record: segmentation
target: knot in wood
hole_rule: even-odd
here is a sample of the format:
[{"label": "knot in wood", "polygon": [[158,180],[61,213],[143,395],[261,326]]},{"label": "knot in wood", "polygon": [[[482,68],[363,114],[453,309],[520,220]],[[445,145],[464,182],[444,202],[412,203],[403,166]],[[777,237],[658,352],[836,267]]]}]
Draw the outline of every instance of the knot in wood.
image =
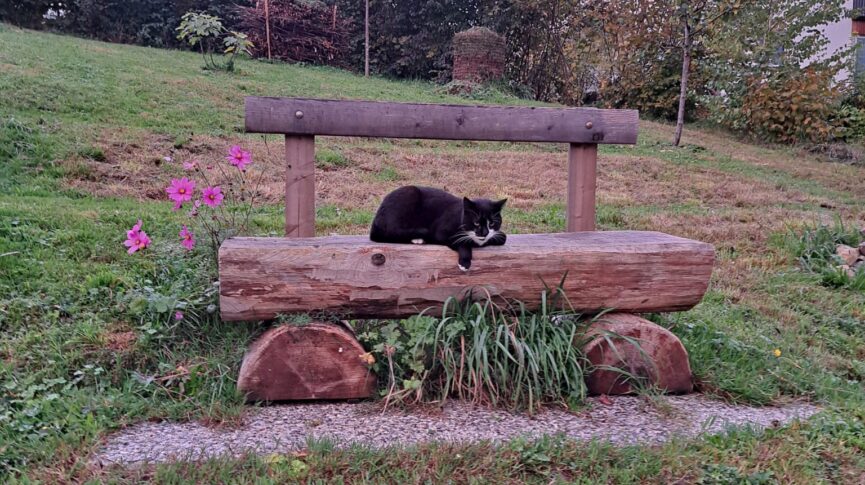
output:
[{"label": "knot in wood", "polygon": [[385,263],[386,259],[385,255],[381,253],[374,253],[371,258],[372,264],[378,266],[382,265]]}]

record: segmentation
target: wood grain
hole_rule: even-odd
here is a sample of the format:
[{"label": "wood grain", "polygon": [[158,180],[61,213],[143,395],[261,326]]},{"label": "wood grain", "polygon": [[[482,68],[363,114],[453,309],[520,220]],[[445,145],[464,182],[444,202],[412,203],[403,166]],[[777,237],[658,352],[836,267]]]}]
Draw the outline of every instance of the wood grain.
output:
[{"label": "wood grain", "polygon": [[324,310],[354,317],[407,317],[429,308],[434,314],[448,297],[464,295],[468,288],[482,286],[495,296],[524,301],[530,309],[538,306],[544,282],[554,287],[567,271],[564,287],[574,309],[585,312],[596,312],[611,308],[626,312],[649,312],[687,310],[699,302],[707,288],[714,260],[714,248],[708,244],[655,232],[621,231],[523,235],[512,235],[504,247],[475,249],[471,272],[464,273],[458,269],[456,253],[444,247],[372,243],[365,236],[343,236],[289,239],[275,238],[233,238],[225,241],[219,251],[220,303],[222,318],[229,321],[269,319],[280,313],[304,312]]},{"label": "wood grain", "polygon": [[567,213],[567,228],[568,232],[589,231],[594,231],[596,223],[597,148],[596,144],[581,144],[571,143],[569,149],[568,180]]},{"label": "wood grain", "polygon": [[585,355],[595,368],[585,379],[590,394],[621,395],[636,392],[639,384],[628,379],[624,374],[613,369],[620,369],[626,373],[644,380],[643,385],[650,385],[669,393],[689,393],[694,389],[688,354],[678,337],[668,330],[650,321],[633,314],[611,313],[604,315],[589,326],[589,335],[597,335],[583,347]]},{"label": "wood grain", "polygon": [[315,323],[303,326],[287,325],[268,330],[251,345],[244,358],[238,378],[238,388],[251,401],[266,401],[324,399],[346,399],[370,397],[376,390],[376,378],[367,365],[364,349],[349,331],[334,324]]},{"label": "wood grain", "polygon": [[315,208],[314,163],[314,137],[305,135],[301,136],[285,135],[286,149],[285,226],[286,237],[311,237],[315,235]]},{"label": "wood grain", "polygon": [[590,108],[561,108],[447,105],[267,97],[247,97],[245,103],[245,129],[251,133],[278,133],[300,135],[320,135],[464,140],[622,144],[636,144],[638,130],[638,112],[634,110],[605,110]]}]

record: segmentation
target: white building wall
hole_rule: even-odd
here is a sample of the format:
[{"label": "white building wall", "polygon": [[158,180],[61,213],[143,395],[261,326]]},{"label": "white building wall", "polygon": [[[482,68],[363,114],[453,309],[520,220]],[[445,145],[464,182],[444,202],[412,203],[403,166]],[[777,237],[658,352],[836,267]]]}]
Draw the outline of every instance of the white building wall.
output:
[{"label": "white building wall", "polygon": [[[822,30],[828,39],[830,43],[827,47],[827,53],[832,54],[851,45],[852,41],[852,20],[849,18],[844,18],[841,21],[824,26]],[[837,81],[842,82],[850,77],[849,69],[845,69],[840,72],[836,78]],[[844,7],[850,11],[853,7],[853,0],[847,0]]]}]

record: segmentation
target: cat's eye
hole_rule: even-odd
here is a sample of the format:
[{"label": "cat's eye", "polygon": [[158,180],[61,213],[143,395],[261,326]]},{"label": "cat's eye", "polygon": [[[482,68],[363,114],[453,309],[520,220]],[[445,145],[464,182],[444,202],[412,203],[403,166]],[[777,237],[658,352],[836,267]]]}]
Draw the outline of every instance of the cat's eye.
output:
[{"label": "cat's eye", "polygon": [[480,223],[479,222],[475,222],[474,225],[476,227],[480,227]]}]

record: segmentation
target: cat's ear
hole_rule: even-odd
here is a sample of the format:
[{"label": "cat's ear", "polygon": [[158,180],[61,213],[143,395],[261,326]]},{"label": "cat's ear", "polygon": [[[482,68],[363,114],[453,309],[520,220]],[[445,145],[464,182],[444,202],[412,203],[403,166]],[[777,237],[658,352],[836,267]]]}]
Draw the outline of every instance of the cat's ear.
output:
[{"label": "cat's ear", "polygon": [[505,205],[508,199],[506,198],[498,201],[492,203],[495,212],[501,212],[501,211]]},{"label": "cat's ear", "polygon": [[464,211],[475,212],[477,212],[477,207],[475,203],[470,199],[464,196],[463,201],[463,205]]}]

